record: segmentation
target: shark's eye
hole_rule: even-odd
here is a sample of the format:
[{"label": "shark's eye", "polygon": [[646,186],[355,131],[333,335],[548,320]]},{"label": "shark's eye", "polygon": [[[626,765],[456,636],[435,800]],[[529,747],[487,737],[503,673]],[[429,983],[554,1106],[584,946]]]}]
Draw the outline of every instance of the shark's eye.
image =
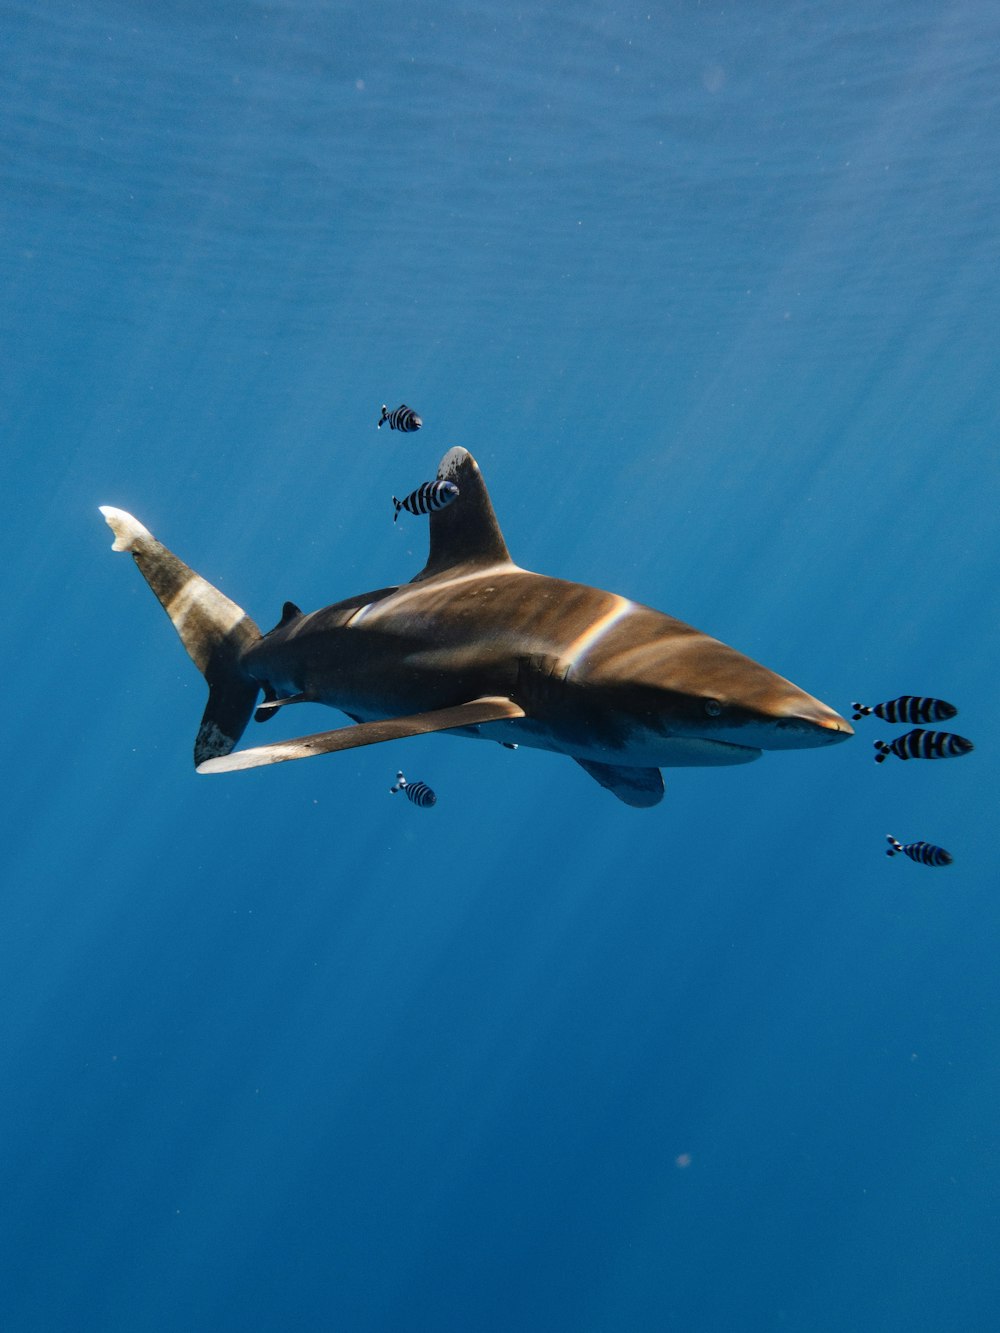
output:
[{"label": "shark's eye", "polygon": [[718,700],[709,698],[704,701],[704,710],[707,715],[711,717],[717,717],[721,714],[722,706]]}]

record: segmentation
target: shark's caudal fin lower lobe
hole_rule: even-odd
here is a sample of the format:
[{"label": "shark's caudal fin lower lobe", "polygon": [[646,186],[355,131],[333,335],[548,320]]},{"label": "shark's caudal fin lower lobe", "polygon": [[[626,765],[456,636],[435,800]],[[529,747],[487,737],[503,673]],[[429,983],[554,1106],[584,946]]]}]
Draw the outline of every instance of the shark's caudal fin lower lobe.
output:
[{"label": "shark's caudal fin lower lobe", "polygon": [[209,684],[209,698],[195,742],[194,755],[195,765],[216,756],[228,754],[238,742],[253,712],[259,692],[258,684],[244,676],[239,662],[246,648],[261,636],[257,625],[236,605],[163,546],[136,518],[122,510],[103,505],[100,510],[115,536],[112,550],[130,552],[144,577],[168,615],[188,653]]}]

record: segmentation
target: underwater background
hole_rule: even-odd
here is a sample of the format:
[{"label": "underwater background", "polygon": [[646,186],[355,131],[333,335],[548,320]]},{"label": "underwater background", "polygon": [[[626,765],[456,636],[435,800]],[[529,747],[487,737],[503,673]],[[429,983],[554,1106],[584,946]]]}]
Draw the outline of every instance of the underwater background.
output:
[{"label": "underwater background", "polygon": [[[1000,10],[982,0],[705,4],[318,3],[17,3],[1,3],[0,268],[5,799],[0,910],[0,1325],[11,1333],[138,1330],[642,1333],[647,1330],[933,1333],[995,1329],[1000,1295],[997,797],[1000,513]],[[205,686],[130,560],[113,554],[98,504],[124,507],[267,628],[288,598],[307,609],[412,577],[426,559],[426,521],[391,510],[457,444],[474,452],[517,563],[626,594],[713,633],[849,715],[850,703],[915,692],[951,699],[976,750],[956,763],[873,763],[872,742],[902,730],[868,717],[845,746],[767,755],[749,768],[670,770],[658,809],[629,810],[562,757],[437,735],[229,777],[197,777],[190,758]],[[306,707],[248,732],[244,745],[338,726],[342,715]],[[936,870],[884,855],[886,834],[945,845],[955,865]],[[415,436],[375,429],[381,403],[410,403],[426,422]],[[397,767],[437,790],[432,811],[388,795]]]}]

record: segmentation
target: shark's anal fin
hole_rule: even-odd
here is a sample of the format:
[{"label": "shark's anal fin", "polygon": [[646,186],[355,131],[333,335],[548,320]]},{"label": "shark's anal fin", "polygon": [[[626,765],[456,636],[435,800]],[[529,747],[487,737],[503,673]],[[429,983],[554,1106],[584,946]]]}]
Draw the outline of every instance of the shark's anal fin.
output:
[{"label": "shark's anal fin", "polygon": [[657,768],[648,768],[617,766],[577,758],[577,763],[595,780],[627,805],[638,808],[646,808],[656,805],[662,800],[664,789],[661,771]]},{"label": "shark's anal fin", "polygon": [[457,501],[429,515],[430,550],[427,565],[412,581],[418,582],[461,567],[471,569],[511,562],[487,489],[477,463],[466,449],[455,447],[442,458],[436,478],[453,482],[460,488]]},{"label": "shark's anal fin", "polygon": [[510,699],[499,697],[486,697],[443,709],[392,719],[373,721],[241,751],[208,760],[198,766],[198,773],[215,773],[230,772],[315,756],[412,736],[524,717],[524,710]]}]

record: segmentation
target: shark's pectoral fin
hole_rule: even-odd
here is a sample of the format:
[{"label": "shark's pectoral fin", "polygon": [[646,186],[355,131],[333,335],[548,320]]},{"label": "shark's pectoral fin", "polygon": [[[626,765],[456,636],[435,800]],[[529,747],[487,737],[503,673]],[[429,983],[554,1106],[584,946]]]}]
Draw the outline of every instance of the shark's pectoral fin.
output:
[{"label": "shark's pectoral fin", "polygon": [[200,773],[230,772],[315,756],[412,736],[450,730],[524,716],[524,710],[510,699],[499,697],[487,697],[443,709],[392,719],[373,721],[237,752],[208,760],[197,767]]},{"label": "shark's pectoral fin", "polygon": [[577,763],[595,780],[627,805],[638,808],[647,808],[658,804],[662,799],[664,792],[662,776],[658,768],[646,768],[617,766],[577,758]]}]

